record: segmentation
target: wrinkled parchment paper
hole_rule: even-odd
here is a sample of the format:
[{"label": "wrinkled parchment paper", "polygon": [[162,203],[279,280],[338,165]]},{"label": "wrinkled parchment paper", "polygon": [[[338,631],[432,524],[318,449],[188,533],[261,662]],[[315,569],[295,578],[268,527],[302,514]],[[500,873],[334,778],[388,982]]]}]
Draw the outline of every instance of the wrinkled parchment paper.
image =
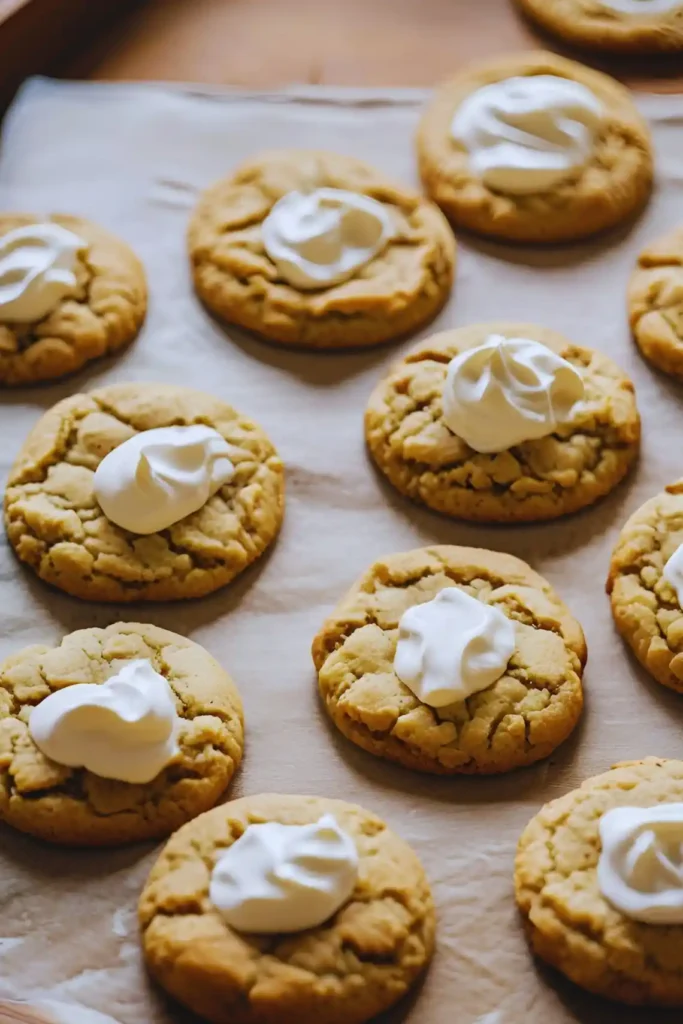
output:
[{"label": "wrinkled parchment paper", "polygon": [[[217,326],[195,300],[189,282],[184,239],[188,216],[198,191],[262,147],[329,147],[367,160],[402,180],[416,180],[411,142],[425,93],[409,90],[373,92],[304,89],[268,94],[143,86],[70,84],[36,80],[26,85],[6,122],[0,160],[0,208],[71,212],[97,219],[129,240],[146,264],[151,288],[150,316],[140,339],[125,355],[54,386],[0,394],[0,469],[3,479],[28,430],[44,410],[68,393],[115,381],[166,381],[213,391],[261,422],[279,448],[287,466],[288,501],[285,528],[273,552],[231,587],[195,604],[123,608],[89,605],[50,590],[17,564],[5,544],[0,551],[0,656],[34,642],[50,643],[74,629],[137,618],[183,633],[207,647],[231,671],[245,699],[248,751],[231,796],[270,791],[312,793],[356,801],[379,813],[418,850],[433,884],[439,913],[439,952],[418,997],[385,1017],[393,1024],[543,1024],[680,1021],[680,1015],[614,1009],[532,963],[513,904],[512,867],[517,836],[539,806],[620,759],[682,755],[683,698],[651,683],[632,661],[613,630],[604,584],[609,554],[624,517],[682,471],[683,391],[643,363],[630,339],[624,308],[625,284],[636,254],[647,241],[683,218],[683,97],[641,97],[640,106],[653,122],[660,180],[652,205],[636,226],[591,244],[538,252],[469,239],[461,241],[455,295],[433,329],[490,319],[536,320],[612,355],[634,377],[645,428],[642,460],[628,482],[600,505],[566,521],[533,527],[485,529],[446,520],[403,501],[374,474],[363,451],[362,413],[373,383],[409,342],[355,355],[294,354]],[[506,777],[454,780],[415,775],[362,752],[335,732],[320,709],[308,647],[316,631],[339,597],[377,556],[435,542],[486,546],[520,555],[551,580],[585,627],[589,649],[586,713],[574,737],[550,760]],[[141,962],[136,929],[136,899],[155,853],[147,846],[109,852],[59,851],[3,828],[0,834],[0,989],[4,995],[58,997],[113,1014],[124,1024],[168,1024],[189,1019],[148,984]]]}]

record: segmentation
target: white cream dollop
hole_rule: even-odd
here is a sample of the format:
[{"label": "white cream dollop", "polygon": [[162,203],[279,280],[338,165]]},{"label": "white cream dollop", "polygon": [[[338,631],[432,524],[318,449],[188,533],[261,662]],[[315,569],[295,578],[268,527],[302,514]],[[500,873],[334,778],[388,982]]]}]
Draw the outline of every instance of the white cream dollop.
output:
[{"label": "white cream dollop", "polygon": [[598,864],[597,877],[601,893],[616,909],[629,918],[646,923],[666,925],[683,924],[683,803],[667,803],[648,808],[628,806],[615,808],[604,814],[600,821],[600,835],[602,846]]},{"label": "white cream dollop", "polygon": [[331,917],[350,897],[357,881],[359,859],[354,840],[341,829],[333,815],[326,814],[313,824],[298,826],[272,822],[250,825],[239,839],[222,853],[214,866],[210,883],[209,898],[229,925],[239,931],[258,933],[292,933],[319,926]]},{"label": "white cream dollop", "polygon": [[202,424],[152,429],[138,433],[112,450],[102,461],[96,471],[94,481],[95,496],[106,517],[115,524],[134,533],[146,535],[165,529],[202,508],[210,498],[234,476],[234,466],[229,457],[232,448],[217,431]]},{"label": "white cream dollop", "polygon": [[683,0],[599,0],[600,5],[623,13],[646,16],[651,16],[657,13],[668,12],[683,7]]},{"label": "white cream dollop", "polygon": [[45,222],[15,229],[0,237],[0,322],[37,322],[45,317],[66,297],[77,290],[76,270],[78,254],[87,248],[87,243],[80,237],[55,223]]},{"label": "white cream dollop", "polygon": [[381,203],[365,195],[335,188],[320,188],[308,193],[294,191],[283,196],[273,207],[261,226],[266,251],[288,283],[302,290],[321,289],[346,281],[383,251],[394,233],[394,223],[389,209]]},{"label": "white cream dollop", "polygon": [[574,366],[541,343],[528,339],[491,335],[480,345],[467,349],[450,361],[443,392],[443,416],[446,426],[476,451],[482,453],[498,453],[529,440],[539,439],[553,433],[560,424],[570,423],[585,392],[583,377]]},{"label": "white cream dollop", "polygon": [[590,162],[603,113],[602,104],[589,89],[578,82],[552,75],[533,75],[510,78],[484,86],[465,98],[453,118],[451,129],[452,137],[468,150],[472,171],[491,189],[514,196],[547,191],[582,169]]},{"label": "white cream dollop", "polygon": [[103,778],[139,784],[151,782],[177,753],[177,735],[179,723],[172,691],[166,679],[154,670],[150,662],[144,659],[137,659],[127,663],[103,684],[75,684],[57,690],[34,707],[29,717],[29,731],[36,745],[46,757],[60,764],[75,768],[83,768]]},{"label": "white cream dollop", "polygon": [[681,544],[666,562],[663,571],[663,576],[668,583],[675,589],[679,604],[683,609],[683,544]]},{"label": "white cream dollop", "polygon": [[472,597],[458,587],[446,587],[433,600],[408,608],[399,621],[399,635],[394,661],[395,674],[423,703],[438,708],[462,701],[472,694],[489,687],[504,674],[516,644],[514,623],[497,608]]}]

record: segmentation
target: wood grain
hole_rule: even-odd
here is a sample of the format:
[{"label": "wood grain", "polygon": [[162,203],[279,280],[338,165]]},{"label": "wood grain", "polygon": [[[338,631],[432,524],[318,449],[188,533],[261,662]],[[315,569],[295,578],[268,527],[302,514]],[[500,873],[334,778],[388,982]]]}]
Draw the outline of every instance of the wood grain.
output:
[{"label": "wood grain", "polygon": [[165,79],[258,87],[274,87],[293,82],[357,85],[432,85],[471,59],[543,45],[605,69],[640,88],[662,91],[683,91],[683,55],[638,60],[613,58],[565,49],[527,25],[511,0],[150,0],[115,29],[104,41],[84,53],[67,70],[74,75],[108,79]]}]

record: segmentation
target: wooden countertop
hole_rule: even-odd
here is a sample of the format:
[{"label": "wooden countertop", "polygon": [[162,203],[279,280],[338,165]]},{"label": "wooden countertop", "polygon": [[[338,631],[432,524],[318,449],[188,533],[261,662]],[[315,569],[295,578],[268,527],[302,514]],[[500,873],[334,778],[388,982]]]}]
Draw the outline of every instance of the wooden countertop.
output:
[{"label": "wooden countertop", "polygon": [[[97,43],[64,68],[68,75],[109,79],[166,79],[267,88],[293,82],[353,85],[431,85],[471,59],[540,45],[561,49],[556,41],[541,37],[522,18],[510,0],[149,0],[124,17]],[[616,74],[639,88],[663,91],[683,91],[683,54],[639,60],[606,59],[599,55],[575,52],[569,54]]]}]

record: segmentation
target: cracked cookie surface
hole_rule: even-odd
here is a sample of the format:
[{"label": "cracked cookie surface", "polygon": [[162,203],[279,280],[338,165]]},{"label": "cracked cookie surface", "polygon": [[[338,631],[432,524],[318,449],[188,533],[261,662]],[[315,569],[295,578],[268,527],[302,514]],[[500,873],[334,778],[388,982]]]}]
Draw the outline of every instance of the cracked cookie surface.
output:
[{"label": "cracked cookie surface", "polygon": [[683,4],[677,9],[653,11],[648,11],[648,3],[642,3],[639,10],[632,13],[620,11],[599,0],[516,0],[521,9],[547,31],[577,46],[588,46],[613,51],[634,53],[683,50]]},{"label": "cracked cookie surface", "polygon": [[[426,192],[455,224],[492,237],[522,242],[555,242],[576,239],[607,229],[630,217],[646,203],[652,188],[653,160],[649,131],[626,88],[608,76],[550,53],[534,52],[479,63],[438,88],[421,121],[418,136],[419,165]],[[522,196],[505,194],[489,189],[479,177],[471,173],[467,149],[451,136],[451,122],[462,101],[481,87],[512,77],[548,74],[566,78],[587,86],[600,100],[605,112],[591,162],[577,174],[547,191]]]},{"label": "cracked cookie surface", "polygon": [[[54,843],[95,846],[114,845],[166,836],[193,817],[213,807],[228,786],[243,754],[243,716],[240,695],[229,676],[208,652],[190,640],[152,625],[119,622],[104,629],[84,629],[66,636],[58,647],[32,646],[5,660],[0,667],[0,817],[15,828]],[[126,661],[144,657],[170,684],[181,721],[178,756],[149,784],[138,785],[102,778],[88,771],[59,765],[45,757],[30,737],[28,722],[31,709],[56,690],[79,683],[101,684],[121,669]]]},{"label": "cracked cookie surface", "polygon": [[[637,458],[640,440],[640,424],[632,381],[606,356],[597,351],[575,345],[553,331],[535,325],[503,322],[477,325],[437,334],[410,350],[373,392],[366,412],[365,425],[367,444],[376,464],[399,492],[444,514],[473,521],[496,522],[518,522],[553,519],[588,506],[612,490],[621,481]],[[482,343],[490,334],[527,338],[543,343],[581,370],[587,394],[571,425],[561,426],[550,436],[521,444],[499,454],[479,454],[448,429],[443,419],[442,394],[449,361],[464,350]]]},{"label": "cracked cookie surface", "polygon": [[[213,1024],[361,1024],[401,999],[427,965],[434,949],[435,915],[429,884],[416,854],[374,814],[347,802],[315,797],[269,794],[235,800],[201,816],[172,836],[153,869],[140,901],[139,911],[146,960],[153,976],[170,994]],[[211,872],[220,853],[238,839],[250,824],[273,821],[293,825],[311,824],[325,814],[332,814],[355,842],[359,856],[359,876],[353,894],[334,916],[320,927],[289,935],[245,935],[231,929],[208,899]]]},{"label": "cracked cookie surface", "polygon": [[[46,413],[34,427],[10,472],[5,499],[5,517],[8,537],[19,558],[32,567],[43,580],[79,598],[109,602],[166,601],[204,596],[229,582],[264,552],[279,532],[284,508],[284,477],[282,463],[268,438],[258,426],[216,397],[173,385],[129,384],[114,385],[64,399]],[[109,452],[138,432],[158,427],[199,423],[215,428],[231,445],[235,475],[199,511],[155,534],[144,537],[119,528],[105,517],[95,499],[93,484],[96,467]]]},{"label": "cracked cookie surface", "polygon": [[[88,243],[88,249],[79,255],[76,268],[78,290],[75,295],[64,298],[49,315],[36,323],[20,324],[0,323],[0,385],[15,386],[50,380],[76,371],[92,360],[115,353],[129,344],[137,335],[145,318],[147,303],[147,286],[143,266],[128,245],[98,225],[80,218],[68,216],[53,216],[46,219],[75,233]],[[0,219],[0,236],[18,228],[38,223],[45,223],[45,219],[23,214],[1,214]]]},{"label": "cracked cookie surface", "polygon": [[[202,195],[189,227],[189,247],[196,290],[210,311],[223,320],[260,334],[271,341],[314,348],[351,348],[374,345],[408,333],[434,317],[449,295],[454,273],[455,241],[441,210],[413,190],[395,183],[375,169],[355,159],[320,151],[281,150],[264,153],[241,167],[232,177],[219,182]],[[343,189],[369,196],[389,207],[396,224],[396,234],[387,247],[348,281],[323,290],[303,292],[283,280],[264,248],[261,225],[277,200],[292,190],[306,191],[323,187]]]},{"label": "cracked cookie surface", "polygon": [[[623,1003],[683,1006],[683,926],[650,926],[625,917],[603,898],[597,883],[597,867],[601,846],[599,832],[600,817],[611,809],[622,806],[652,807],[665,802],[683,802],[683,761],[648,758],[642,761],[624,762],[605,773],[585,781],[581,787],[544,806],[524,830],[519,843],[515,866],[515,892],[533,951],[584,989]],[[615,1019],[606,1010],[604,1020]]]},{"label": "cracked cookie surface", "polygon": [[628,519],[621,532],[611,558],[607,587],[617,628],[645,669],[661,684],[683,693],[683,613],[673,586],[663,577],[664,565],[683,541],[683,481],[678,481],[645,503]]},{"label": "cracked cookie surface", "polygon": [[[326,709],[339,731],[363,749],[416,770],[440,774],[505,772],[548,756],[573,730],[583,709],[582,676],[587,654],[582,629],[547,582],[525,563],[507,554],[471,548],[436,546],[390,556],[375,563],[344,598],[313,642],[313,659],[318,672],[320,693]],[[450,706],[435,709],[421,702],[396,676],[393,666],[401,615],[411,606],[433,599],[440,590],[456,585],[470,595],[493,605],[516,622],[516,649],[503,676],[490,687]]]},{"label": "cracked cookie surface", "polygon": [[[643,355],[657,368],[679,379],[683,379],[683,226],[658,239],[640,254],[637,266],[631,277],[628,290],[628,305],[629,319],[635,340]],[[683,7],[681,13],[683,32]]]}]

